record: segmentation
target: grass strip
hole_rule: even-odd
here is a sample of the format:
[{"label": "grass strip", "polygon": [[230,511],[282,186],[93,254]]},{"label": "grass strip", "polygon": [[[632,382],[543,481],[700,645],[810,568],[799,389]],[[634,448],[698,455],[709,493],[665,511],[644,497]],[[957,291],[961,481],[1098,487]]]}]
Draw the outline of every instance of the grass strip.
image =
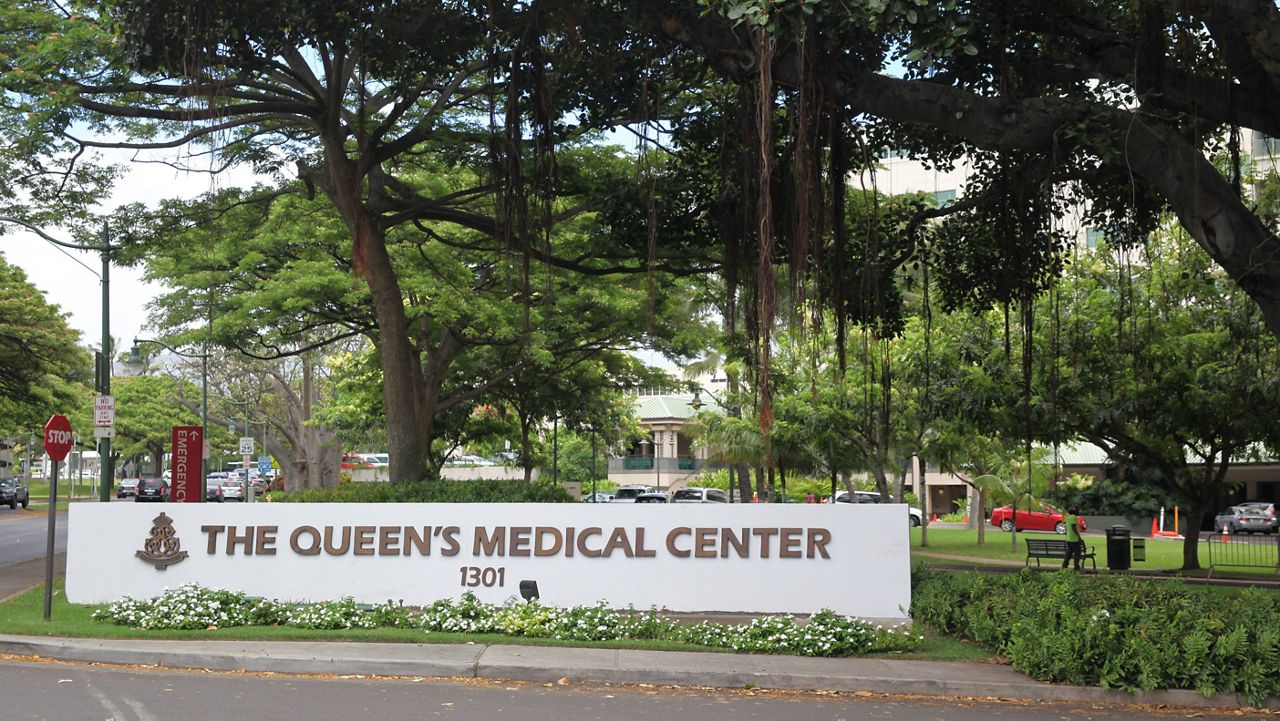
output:
[{"label": "grass strip", "polygon": [[[928,531],[928,547],[921,547],[921,530],[913,527],[910,532],[912,552],[965,557],[971,559],[1024,563],[1026,559],[1026,546],[1022,538],[1066,538],[1052,533],[1019,532],[1017,549],[1011,548],[1010,534],[991,528],[986,529],[985,544],[977,544],[977,531],[972,529],[942,528],[930,527]],[[1204,568],[1196,571],[1185,572],[1178,570],[1182,567],[1183,540],[1170,540],[1146,539],[1145,561],[1131,561],[1131,570],[1173,574],[1188,577],[1207,577],[1209,555],[1206,541],[1199,541],[1199,561]],[[1231,567],[1215,570],[1215,578],[1276,578],[1276,568]],[[1099,570],[1106,569],[1108,560],[1107,538],[1088,534],[1083,541],[1096,552],[1096,562]],[[916,555],[914,561],[929,564],[946,562]],[[1042,567],[1052,567],[1056,562],[1051,559],[1041,559]],[[1086,568],[1092,567],[1086,560]]]}]

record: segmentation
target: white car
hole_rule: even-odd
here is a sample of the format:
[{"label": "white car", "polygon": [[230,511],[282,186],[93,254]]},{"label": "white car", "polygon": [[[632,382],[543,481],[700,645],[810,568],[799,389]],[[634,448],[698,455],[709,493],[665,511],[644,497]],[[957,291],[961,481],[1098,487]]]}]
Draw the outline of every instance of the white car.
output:
[{"label": "white car", "polygon": [[598,492],[594,494],[589,494],[581,500],[582,502],[589,503],[607,503],[612,502],[614,498],[614,494],[606,492]]},{"label": "white car", "polygon": [[[851,501],[847,491],[840,491],[835,498],[836,503],[879,503],[883,502],[879,493],[866,491],[855,491],[855,499]],[[909,516],[909,525],[913,527],[917,527],[922,525],[923,512],[918,508],[913,506],[908,506]]]},{"label": "white car", "polygon": [[387,467],[389,464],[389,454],[385,453],[356,453],[355,455],[363,459],[363,460],[376,468],[381,467]]},{"label": "white car", "polygon": [[653,492],[654,488],[650,486],[641,484],[630,484],[619,487],[615,493],[612,503],[634,503],[639,496],[643,494]]},{"label": "white car", "polygon": [[685,487],[675,491],[671,499],[670,503],[727,503],[728,499],[725,491],[713,488],[697,487]]}]

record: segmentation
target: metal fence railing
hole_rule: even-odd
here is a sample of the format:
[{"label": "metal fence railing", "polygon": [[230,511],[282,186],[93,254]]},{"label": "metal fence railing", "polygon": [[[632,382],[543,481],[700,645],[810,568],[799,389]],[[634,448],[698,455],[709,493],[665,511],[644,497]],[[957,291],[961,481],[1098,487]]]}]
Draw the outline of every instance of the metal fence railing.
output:
[{"label": "metal fence railing", "polygon": [[1208,542],[1210,577],[1215,569],[1221,567],[1248,567],[1271,568],[1280,573],[1280,533],[1258,537],[1236,535],[1224,540],[1224,536],[1216,534],[1209,537]]}]

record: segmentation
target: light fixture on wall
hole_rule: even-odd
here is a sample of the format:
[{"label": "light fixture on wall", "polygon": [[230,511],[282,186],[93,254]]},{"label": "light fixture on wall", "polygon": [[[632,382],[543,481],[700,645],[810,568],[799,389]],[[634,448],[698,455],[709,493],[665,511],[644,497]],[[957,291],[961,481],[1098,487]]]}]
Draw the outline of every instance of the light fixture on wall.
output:
[{"label": "light fixture on wall", "polygon": [[535,580],[521,580],[519,583],[519,590],[522,598],[527,602],[539,599],[540,596],[537,584]]}]

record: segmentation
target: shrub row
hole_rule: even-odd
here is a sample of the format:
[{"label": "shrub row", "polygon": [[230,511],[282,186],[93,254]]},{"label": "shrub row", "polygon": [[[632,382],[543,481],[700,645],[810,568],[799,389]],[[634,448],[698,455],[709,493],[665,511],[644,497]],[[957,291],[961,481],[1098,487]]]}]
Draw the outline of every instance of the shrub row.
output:
[{"label": "shrub row", "polygon": [[149,600],[126,598],[93,612],[93,619],[144,629],[196,629],[256,625],[282,625],[321,630],[388,627],[417,628],[427,631],[473,634],[491,634],[576,641],[658,640],[745,652],[824,656],[841,656],[914,649],[922,639],[903,627],[881,628],[864,621],[823,610],[801,623],[788,616],[758,618],[747,624],[681,624],[652,610],[617,612],[600,602],[595,605],[563,608],[532,603],[487,604],[468,592],[459,599],[442,599],[421,610],[390,603],[361,608],[349,598],[338,602],[291,604],[249,598],[237,592],[186,585]]},{"label": "shrub row", "polygon": [[1174,581],[1146,581],[1124,576],[1084,576],[1067,572],[1048,574],[1026,571],[1014,575],[960,574],[918,568],[913,575],[912,618],[940,631],[968,638],[1008,658],[1013,667],[1039,680],[1134,690],[1166,688],[1193,689],[1207,697],[1220,693],[1236,693],[1248,703],[1257,704],[1269,696],[1280,695],[1280,594],[1266,590],[1193,587]]},{"label": "shrub row", "polygon": [[343,483],[333,487],[304,489],[288,493],[276,492],[268,495],[270,500],[278,502],[313,503],[497,503],[505,502],[528,503],[563,503],[575,500],[561,486],[541,483],[527,483],[517,480],[494,480],[448,481],[439,480],[398,484],[380,483]]}]

